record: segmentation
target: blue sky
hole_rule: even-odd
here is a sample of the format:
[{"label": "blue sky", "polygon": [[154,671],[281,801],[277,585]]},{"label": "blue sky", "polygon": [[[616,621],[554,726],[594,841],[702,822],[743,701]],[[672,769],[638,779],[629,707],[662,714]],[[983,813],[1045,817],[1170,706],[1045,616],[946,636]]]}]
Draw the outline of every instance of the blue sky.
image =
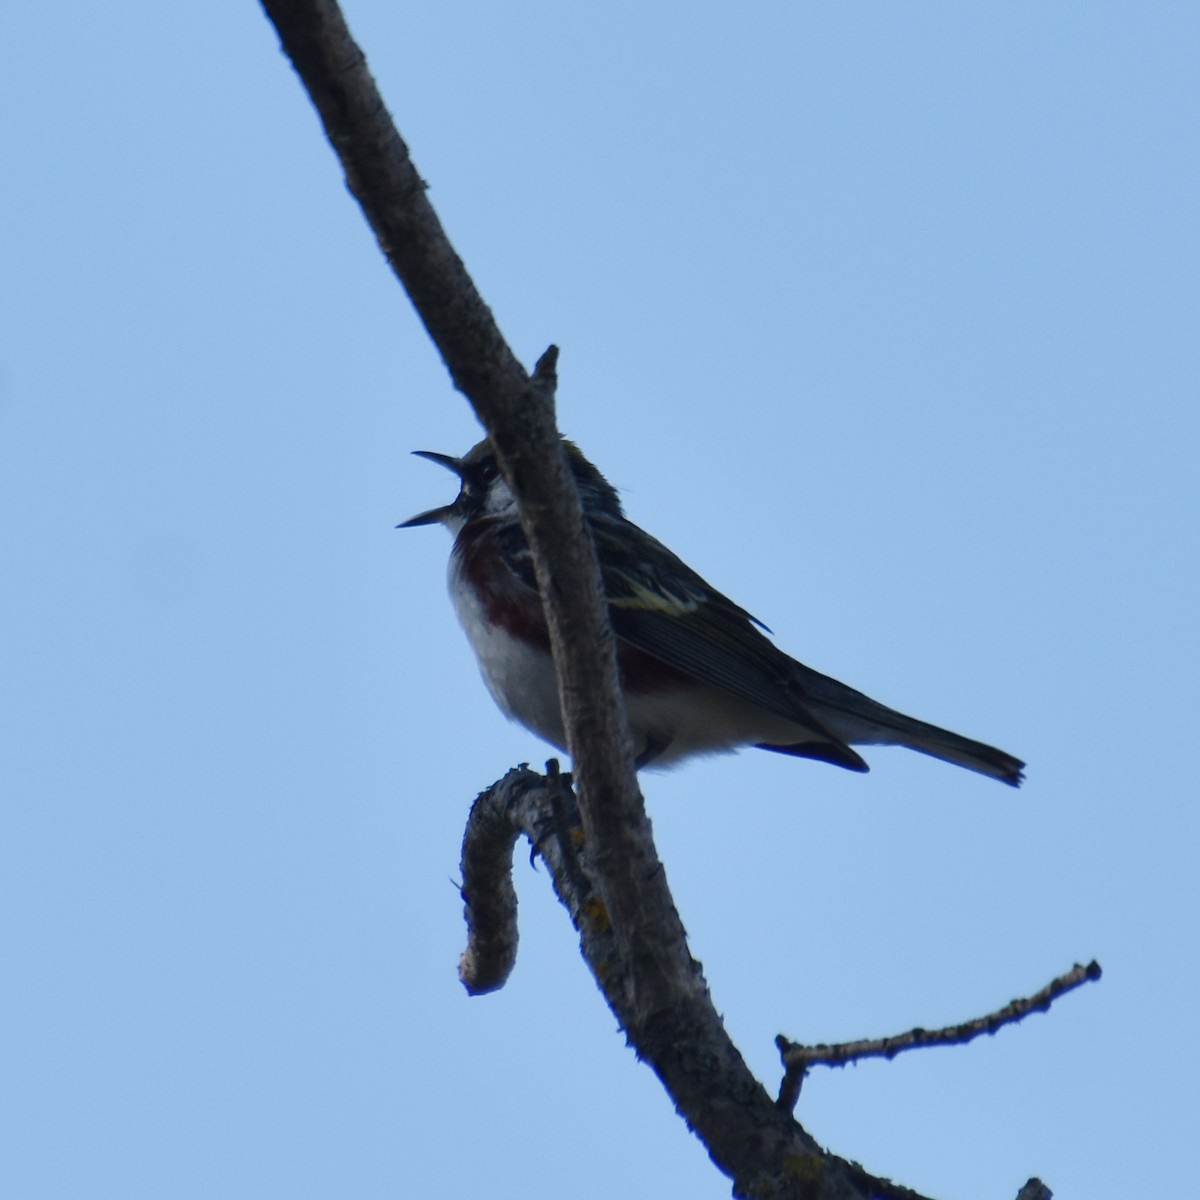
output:
[{"label": "blue sky", "polygon": [[[346,10],[447,228],[521,358],[561,345],[560,422],[623,491],[629,513],[769,624],[787,651],[894,706],[1019,753],[1030,765],[1020,793],[898,749],[869,751],[870,776],[753,752],[645,777],[646,800],[691,942],[737,1044],[771,1088],[779,1077],[772,1037],[836,1041],[979,1015],[1095,956],[1106,978],[995,1039],[814,1077],[798,1115],[837,1152],[934,1195],[1007,1199],[1035,1172],[1063,1196],[1159,1195],[1193,1178],[1197,881],[1196,729],[1198,180],[1195,6],[1045,5],[425,5],[411,11],[364,1]],[[493,709],[444,595],[445,535],[391,526],[451,495],[450,480],[408,451],[462,452],[479,435],[345,189],[315,118],[258,7],[244,4],[9,7],[0,18],[0,217],[0,679],[0,957],[3,985],[0,1193],[17,1198],[414,1195],[725,1197],[728,1188],[614,1028],[543,874],[518,861],[522,948],[507,990],[470,1001],[454,974],[462,936],[456,860],[469,801],[510,765],[548,752]]]}]

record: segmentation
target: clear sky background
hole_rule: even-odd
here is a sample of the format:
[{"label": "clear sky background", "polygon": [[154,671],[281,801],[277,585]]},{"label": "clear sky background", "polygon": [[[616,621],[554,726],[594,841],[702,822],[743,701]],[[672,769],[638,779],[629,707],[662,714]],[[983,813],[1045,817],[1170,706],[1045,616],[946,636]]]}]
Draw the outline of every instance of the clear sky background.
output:
[{"label": "clear sky background", "polygon": [[[774,1035],[828,1041],[944,1024],[985,1012],[1096,956],[1106,977],[1024,1024],[969,1046],[814,1076],[798,1115],[833,1150],[936,1196],[1006,1200],[1035,1172],[1062,1198],[1179,1194],[1195,1179],[1197,935],[1197,401],[1200,13],[1194,4],[388,4],[357,0],[347,12],[446,226],[522,360],[561,345],[560,422],[623,491],[630,514],[773,627],[783,648],[884,701],[1027,758],[1021,792],[900,750],[871,750],[869,776],[754,752],[645,777],[646,798],[681,913],[734,1039],[770,1089],[779,1081]],[[452,480],[408,451],[463,452],[479,435],[346,190],[311,108],[256,3],[6,6],[0,18],[0,790],[0,1195],[16,1198],[433,1196],[714,1198],[730,1191],[614,1027],[545,878],[518,857],[522,942],[515,975],[500,995],[468,1000],[455,976],[464,931],[454,880],[469,801],[515,762],[544,762],[548,750],[492,707],[444,594],[445,534],[393,524],[454,494]]]}]

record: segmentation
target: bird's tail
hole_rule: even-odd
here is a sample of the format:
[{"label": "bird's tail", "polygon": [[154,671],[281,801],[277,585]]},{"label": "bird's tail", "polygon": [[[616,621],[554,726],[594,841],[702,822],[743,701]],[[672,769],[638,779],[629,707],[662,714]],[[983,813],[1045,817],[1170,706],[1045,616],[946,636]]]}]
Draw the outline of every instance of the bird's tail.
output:
[{"label": "bird's tail", "polygon": [[1010,754],[991,746],[885,708],[880,704],[879,711],[888,719],[879,726],[882,737],[870,739],[885,743],[900,744],[919,752],[966,768],[999,780],[1015,787],[1021,785],[1025,763]]},{"label": "bird's tail", "polygon": [[823,724],[844,741],[851,744],[896,744],[991,777],[1015,787],[1021,785],[1025,763],[1004,751],[908,716],[881,704],[845,685],[809,670],[803,680],[804,688]]}]

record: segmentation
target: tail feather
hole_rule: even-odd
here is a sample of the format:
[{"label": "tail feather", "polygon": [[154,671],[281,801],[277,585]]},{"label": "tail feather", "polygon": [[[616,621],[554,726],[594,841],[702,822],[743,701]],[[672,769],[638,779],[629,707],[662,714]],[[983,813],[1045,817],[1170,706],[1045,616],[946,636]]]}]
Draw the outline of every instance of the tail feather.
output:
[{"label": "tail feather", "polygon": [[[1013,756],[994,747],[887,709],[882,710],[892,719],[881,726],[880,732],[885,735],[875,739],[882,743],[900,744],[919,752],[969,769],[1016,787],[1022,783],[1025,763]],[[858,742],[860,738],[855,737],[848,740]]]},{"label": "tail feather", "polygon": [[802,681],[810,704],[824,726],[847,744],[896,744],[996,779],[1015,787],[1023,781],[1024,762],[994,747],[911,717],[883,705],[839,682],[806,668]]}]

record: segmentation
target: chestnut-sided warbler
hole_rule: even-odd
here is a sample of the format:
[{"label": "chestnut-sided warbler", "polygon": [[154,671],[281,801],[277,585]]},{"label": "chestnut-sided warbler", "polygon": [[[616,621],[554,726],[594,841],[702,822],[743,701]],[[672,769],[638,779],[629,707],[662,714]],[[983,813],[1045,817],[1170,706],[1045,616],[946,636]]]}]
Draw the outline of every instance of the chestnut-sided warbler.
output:
[{"label": "chestnut-sided warbler", "polygon": [[[706,582],[661,543],[625,518],[617,492],[571,442],[564,443],[602,572],[637,765],[670,766],[689,756],[750,746],[826,762],[860,772],[869,770],[853,744],[898,744],[1017,786],[1025,764],[1007,753],[899,713],[787,656],[764,635],[765,626]],[[449,569],[449,590],[490,692],[502,711],[562,751],[566,742],[549,639],[529,549],[512,494],[486,439],[461,459],[426,451],[415,452],[451,470],[462,482],[456,500],[407,520],[397,528],[441,523],[455,536]]]}]

